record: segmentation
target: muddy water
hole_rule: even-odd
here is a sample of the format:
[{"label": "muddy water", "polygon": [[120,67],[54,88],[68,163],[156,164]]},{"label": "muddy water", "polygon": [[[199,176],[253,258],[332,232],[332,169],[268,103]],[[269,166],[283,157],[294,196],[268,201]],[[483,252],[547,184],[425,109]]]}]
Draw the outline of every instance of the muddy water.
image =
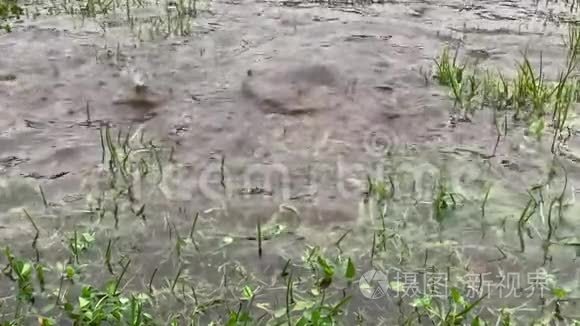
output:
[{"label": "muddy water", "polygon": [[[516,219],[527,200],[525,190],[546,177],[550,160],[548,138],[538,143],[519,126],[510,126],[510,137],[502,140],[493,159],[483,159],[492,152],[497,136],[489,111],[478,113],[471,123],[449,123],[452,106],[447,91],[424,80],[444,42],[461,43],[464,56],[485,66],[511,72],[524,50],[536,62],[541,50],[547,75],[555,74],[564,60],[561,37],[567,30],[553,21],[567,10],[554,4],[536,7],[532,1],[436,2],[398,2],[351,7],[343,4],[330,8],[307,4],[290,7],[273,2],[252,1],[247,3],[212,2],[212,11],[195,19],[192,36],[140,40],[122,24],[103,31],[93,22],[58,16],[26,21],[9,34],[0,35],[0,76],[15,76],[0,80],[0,175],[4,182],[0,206],[5,213],[0,237],[13,240],[25,229],[9,211],[23,206],[40,206],[35,187],[41,183],[49,201],[59,202],[81,191],[80,187],[100,162],[99,126],[105,122],[117,127],[144,126],[148,133],[174,149],[174,159],[183,165],[169,172],[164,199],[200,212],[223,233],[253,229],[257,218],[293,218],[280,213],[280,203],[298,209],[302,236],[321,245],[336,240],[347,226],[368,224],[358,205],[368,176],[385,174],[397,167],[408,172],[448,170],[456,186],[474,201],[483,197],[486,182],[494,181],[489,210],[490,237],[483,241],[464,240],[457,230],[480,231],[475,203],[465,218],[452,221],[444,236],[482,249],[466,256],[494,255],[496,243],[517,249],[518,243],[512,233],[503,233],[500,226],[506,215]],[[417,228],[403,232],[412,238],[429,240],[418,249],[430,244],[428,206],[408,216]],[[564,249],[558,256],[565,269],[574,269],[573,253]],[[564,158],[572,187],[579,179],[576,163]],[[249,248],[241,246],[227,255],[253,261]],[[227,198],[223,197],[219,174],[222,158],[224,162]],[[274,250],[296,255],[294,239]],[[519,264],[535,266],[537,259],[518,254]],[[154,241],[140,250],[160,250]],[[537,241],[530,251],[538,253],[542,245]],[[577,222],[571,215],[570,230],[576,230]],[[399,191],[410,189],[409,184],[397,184]],[[424,188],[421,200],[430,196]],[[136,91],[135,84],[148,86]],[[63,226],[65,222],[45,222]],[[334,230],[321,235],[320,230]],[[573,204],[570,213],[579,209]]]},{"label": "muddy water", "polygon": [[[211,23],[215,30],[185,39],[139,43],[113,29],[103,36],[87,27],[75,30],[72,23],[62,18],[56,28],[47,28],[48,22],[40,21],[2,37],[2,73],[16,75],[16,80],[2,82],[2,144],[5,175],[32,174],[51,176],[65,171],[70,173],[56,181],[74,184],[80,170],[92,164],[97,154],[94,127],[85,127],[88,107],[95,126],[102,120],[124,125],[145,120],[149,130],[176,144],[178,158],[198,166],[207,163],[213,154],[222,153],[230,158],[233,165],[280,163],[291,165],[290,171],[297,171],[315,162],[332,165],[343,156],[346,163],[364,162],[387,147],[415,143],[427,146],[432,143],[454,145],[467,144],[492,149],[496,129],[483,120],[479,126],[466,125],[450,130],[448,122],[449,103],[445,91],[434,87],[425,87],[420,70],[429,68],[443,41],[450,37],[463,38],[468,53],[484,53],[486,64],[508,68],[527,43],[532,43],[530,58],[542,48],[549,67],[560,62],[560,39],[553,35],[561,31],[551,25],[544,26],[530,10],[528,18],[514,23],[510,20],[491,21],[483,18],[491,9],[478,8],[459,13],[455,5],[401,4],[365,7],[354,13],[322,8],[292,9],[261,3],[240,6],[215,3],[217,15],[198,19],[200,27]],[[310,94],[322,102],[314,105],[329,107],[325,113],[294,116],[264,112],[255,101],[247,101],[240,90],[248,70],[265,71],[280,78],[260,81],[262,96],[278,83],[286,89],[290,82],[284,75],[290,66],[306,66],[313,63],[328,65],[342,86],[331,93]],[[150,98],[141,102],[133,90],[135,75],[147,75]],[[279,94],[279,100],[297,106],[295,94]],[[501,38],[488,35],[501,24],[508,26]],[[505,9],[502,14],[516,16]],[[486,34],[485,23],[491,26]]]}]

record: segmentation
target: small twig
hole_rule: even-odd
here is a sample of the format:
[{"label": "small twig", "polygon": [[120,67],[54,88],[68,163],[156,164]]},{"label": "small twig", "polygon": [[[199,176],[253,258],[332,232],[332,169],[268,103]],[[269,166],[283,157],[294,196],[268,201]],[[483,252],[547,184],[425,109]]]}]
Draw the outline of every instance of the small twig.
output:
[{"label": "small twig", "polygon": [[110,274],[114,275],[114,273],[111,262],[111,249],[112,241],[113,240],[109,239],[108,244],[106,249],[105,258],[105,264]]},{"label": "small twig", "polygon": [[199,248],[194,238],[194,233],[195,229],[199,216],[199,212],[197,212],[193,220],[192,225],[190,231],[189,237],[191,240],[196,250],[199,252]]},{"label": "small twig", "polygon": [[224,195],[226,193],[225,176],[225,171],[224,173],[225,167],[225,155],[223,155],[221,159],[220,170],[220,183],[224,191]]},{"label": "small twig", "polygon": [[157,267],[156,267],[151,276],[149,281],[148,288],[150,294],[154,293],[153,292],[152,284],[154,280],[156,274],[159,268]]},{"label": "small twig", "polygon": [[174,290],[177,283],[180,277],[183,270],[183,268],[181,265],[173,281],[171,288],[171,292],[174,293]]},{"label": "small twig", "polygon": [[87,118],[86,123],[89,128],[92,124],[90,109],[90,105],[88,100],[86,103],[86,116]]},{"label": "small twig", "polygon": [[43,189],[41,185],[39,185],[39,190],[43,204],[45,208],[48,208],[48,202],[44,193]]},{"label": "small twig", "polygon": [[119,287],[121,281],[125,274],[128,269],[129,266],[132,260],[128,259],[126,264],[123,267],[122,271],[115,284],[114,290],[113,293],[116,294]]},{"label": "small twig", "polygon": [[37,243],[39,236],[40,232],[36,224],[33,219],[25,209],[23,209],[25,215],[32,225],[35,230],[35,235],[32,244],[32,248],[34,249],[36,256],[36,262],[39,262],[40,260],[40,255],[39,251],[37,247]]},{"label": "small twig", "polygon": [[258,247],[258,255],[260,259],[262,256],[262,241],[261,226],[261,222],[259,218],[258,220],[257,225],[257,229]]}]

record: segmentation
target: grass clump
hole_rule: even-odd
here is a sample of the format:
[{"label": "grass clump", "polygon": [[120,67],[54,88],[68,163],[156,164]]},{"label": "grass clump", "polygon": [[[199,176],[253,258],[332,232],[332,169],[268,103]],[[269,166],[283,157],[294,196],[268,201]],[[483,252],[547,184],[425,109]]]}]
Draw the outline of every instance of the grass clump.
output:
[{"label": "grass clump", "polygon": [[[263,276],[253,267],[275,251],[271,249],[295,234],[268,231],[267,224],[248,227],[248,236],[235,236],[224,231],[224,224],[213,225],[204,213],[184,214],[182,210],[159,212],[154,201],[156,193],[140,192],[141,188],[156,188],[169,174],[170,168],[163,147],[144,137],[142,132],[116,132],[104,126],[101,130],[102,148],[101,166],[104,170],[100,184],[87,199],[87,208],[75,215],[71,226],[51,232],[54,242],[48,242],[46,220],[37,218],[38,214],[52,214],[53,206],[44,204],[42,212],[26,211],[32,233],[32,250],[22,250],[17,243],[6,249],[0,260],[7,282],[0,282],[3,293],[11,293],[1,298],[0,321],[4,325],[135,325],[374,325],[382,321],[384,325],[493,325],[508,325],[518,319],[509,313],[493,316],[486,313],[493,302],[485,293],[469,297],[467,283],[460,278],[468,267],[454,247],[446,248],[448,240],[444,228],[458,223],[464,208],[472,205],[481,206],[482,220],[486,214],[485,205],[491,201],[488,188],[482,205],[480,196],[473,200],[459,193],[446,178],[434,179],[429,203],[414,203],[427,207],[430,214],[419,215],[426,238],[415,239],[412,235],[419,232],[409,219],[398,219],[397,214],[404,198],[391,176],[380,181],[369,177],[367,200],[377,214],[371,214],[372,224],[333,233],[330,246],[314,245],[295,237],[291,244],[293,250],[274,266],[281,269]],[[560,188],[555,199],[534,187],[534,203],[530,203],[518,225],[518,233],[522,238],[534,231],[544,243],[547,258],[557,244],[560,220],[566,212]],[[382,298],[364,300],[362,278],[369,270],[384,271],[385,266],[407,273],[436,271],[445,271],[441,278],[449,281],[450,292],[440,295],[420,292],[415,296],[405,296],[410,284],[390,278]],[[551,301],[543,309],[565,306],[571,292],[555,285],[545,297]],[[541,200],[548,202],[547,228],[536,218],[543,207]],[[554,316],[572,322],[569,317],[554,308]],[[534,239],[525,238],[527,249],[534,248]],[[376,284],[368,284],[366,297]],[[395,307],[385,310],[386,303],[394,303]],[[248,251],[255,260],[245,261]],[[459,263],[449,262],[452,255]]]},{"label": "grass clump", "polygon": [[565,43],[567,51],[565,69],[558,74],[556,80],[548,80],[544,74],[542,57],[537,70],[525,54],[518,65],[515,77],[511,79],[506,78],[502,72],[494,73],[489,71],[479,72],[475,68],[468,71],[466,63],[458,62],[458,49],[452,57],[447,46],[435,60],[436,68],[435,77],[441,85],[451,88],[451,94],[460,113],[463,121],[469,121],[475,110],[486,107],[490,107],[498,111],[508,111],[513,113],[512,117],[515,122],[521,121],[526,124],[530,132],[539,138],[543,135],[547,121],[554,131],[554,137],[552,149],[555,152],[557,140],[562,140],[562,133],[567,127],[567,122],[573,111],[573,107],[578,101],[580,93],[578,78],[578,54],[580,50],[580,33],[578,27],[571,26]]},{"label": "grass clump", "polygon": [[[163,2],[148,0],[90,0],[69,1],[53,2],[48,14],[55,15],[64,14],[83,19],[90,19],[95,20],[105,34],[111,27],[111,16],[118,17],[119,21],[112,25],[126,26],[141,41],[148,39],[153,40],[158,38],[181,37],[191,35],[193,28],[193,22],[200,12],[205,11],[209,5],[209,1],[201,2],[197,0],[168,0]],[[160,13],[152,16],[140,14],[143,9],[151,9]]]},{"label": "grass clump", "polygon": [[0,0],[0,29],[4,29],[7,32],[11,32],[12,28],[10,22],[11,20],[18,19],[24,14],[23,8],[18,4],[17,0]]}]

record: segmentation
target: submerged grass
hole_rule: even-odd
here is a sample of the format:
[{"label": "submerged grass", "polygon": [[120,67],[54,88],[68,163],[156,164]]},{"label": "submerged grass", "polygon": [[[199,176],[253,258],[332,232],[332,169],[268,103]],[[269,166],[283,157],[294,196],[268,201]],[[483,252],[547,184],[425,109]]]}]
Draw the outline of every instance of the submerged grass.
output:
[{"label": "submerged grass", "polygon": [[[166,176],[171,152],[150,140],[146,140],[142,130],[118,132],[104,126],[101,130],[103,154],[102,166],[106,168],[99,185],[88,198],[88,209],[77,217],[74,224],[56,233],[65,245],[61,247],[47,238],[47,230],[29,212],[25,212],[33,231],[33,253],[18,249],[19,245],[6,246],[2,260],[4,276],[11,294],[2,298],[0,321],[5,325],[59,325],[70,323],[77,325],[347,325],[383,324],[420,325],[426,323],[437,325],[509,325],[527,315],[516,310],[492,308],[489,293],[484,291],[473,297],[470,283],[451,275],[461,273],[464,259],[453,246],[447,247],[449,239],[445,229],[468,206],[474,206],[483,219],[489,213],[485,208],[493,198],[488,187],[475,199],[456,193],[444,178],[437,179],[432,189],[431,215],[434,223],[427,223],[423,227],[439,233],[437,244],[425,245],[426,238],[418,242],[409,236],[408,221],[396,219],[395,212],[401,204],[392,177],[383,180],[369,178],[367,201],[377,213],[371,226],[358,227],[340,232],[329,247],[303,244],[302,255],[286,257],[275,274],[263,275],[228,253],[239,247],[250,247],[257,262],[271,255],[280,233],[272,235],[268,225],[260,221],[255,226],[255,235],[244,238],[231,235],[208,237],[212,227],[200,212],[192,215],[180,210],[177,214],[188,216],[183,223],[171,216],[166,217],[168,237],[160,236],[154,199],[137,189],[158,186]],[[516,225],[522,247],[538,235],[542,240],[547,260],[551,257],[551,248],[569,242],[557,234],[568,207],[561,189],[554,194],[549,189],[560,172],[555,162],[555,170],[544,184],[531,187],[529,202]],[[432,290],[409,296],[404,295],[414,283],[403,279],[369,280],[368,270],[387,272],[386,266],[411,274],[420,266],[424,272],[435,271],[447,280],[449,293],[441,295]],[[551,282],[546,288],[544,309],[554,312],[537,320],[577,322],[560,310],[571,300],[569,288]],[[145,240],[165,238],[161,253],[135,250],[123,245],[123,235]],[[205,281],[201,265],[221,275],[214,281]],[[362,300],[364,294],[380,295],[380,290],[388,301]],[[515,253],[502,245],[496,248],[505,258]],[[384,310],[384,302],[393,302],[397,308]],[[544,221],[544,203],[550,204]],[[179,235],[185,227],[188,236]],[[494,225],[488,220],[485,227]],[[55,210],[49,205],[44,210]]]},{"label": "submerged grass", "polygon": [[12,28],[10,23],[11,21],[19,18],[24,15],[24,11],[22,7],[18,3],[16,0],[0,0],[0,30],[4,29],[3,30],[7,32],[11,32]]},{"label": "submerged grass", "polygon": [[505,77],[503,73],[479,72],[475,69],[466,70],[467,64],[458,62],[458,48],[452,58],[446,47],[435,61],[436,65],[435,76],[441,85],[451,88],[453,97],[464,121],[469,121],[472,114],[477,110],[485,107],[500,111],[507,111],[512,112],[512,118],[515,122],[522,121],[526,123],[530,132],[540,138],[544,133],[547,120],[553,131],[552,152],[556,153],[558,145],[564,143],[566,139],[564,134],[575,104],[579,101],[578,56],[580,49],[580,33],[578,26],[570,25],[568,36],[565,42],[567,51],[565,69],[558,74],[558,78],[553,81],[548,81],[543,70],[543,61],[540,56],[540,64],[538,69],[534,68],[525,53],[517,67],[516,76],[510,80]]},{"label": "submerged grass", "polygon": [[96,22],[100,27],[103,34],[116,28],[126,28],[141,41],[173,37],[184,37],[192,34],[194,21],[198,14],[209,11],[211,0],[166,0],[162,1],[142,0],[54,0],[43,2],[34,1],[22,4],[15,0],[0,0],[0,28],[8,32],[12,31],[12,23],[21,17],[36,18],[43,15],[53,16],[60,15],[67,15],[73,18],[76,24],[77,18],[83,23],[87,20]]},{"label": "submerged grass", "polygon": [[[272,225],[260,219],[249,227],[246,235],[223,233],[206,212],[188,212],[177,205],[165,189],[173,171],[181,168],[173,158],[173,151],[145,137],[144,130],[116,130],[104,125],[100,130],[102,156],[99,176],[88,189],[83,207],[56,207],[47,201],[43,187],[38,187],[43,206],[39,211],[22,210],[31,234],[31,245],[6,244],[0,262],[3,266],[0,303],[0,325],[337,325],[425,325],[512,325],[517,322],[544,325],[563,323],[579,325],[578,317],[563,309],[573,305],[577,292],[551,275],[540,285],[545,292],[518,305],[493,299],[491,291],[482,291],[484,271],[478,270],[479,285],[462,278],[473,268],[469,255],[459,252],[458,236],[446,232],[450,225],[469,224],[475,215],[482,239],[502,234],[508,240],[493,245],[500,255],[495,261],[505,261],[541,247],[544,267],[548,267],[559,247],[580,247],[575,238],[562,232],[571,204],[564,196],[568,188],[567,172],[556,156],[549,176],[544,183],[530,187],[525,207],[518,213],[504,218],[498,227],[496,212],[489,208],[496,198],[490,184],[472,197],[456,191],[447,179],[438,177],[432,186],[428,202],[405,202],[391,174],[382,180],[369,177],[365,197],[370,223],[340,230],[328,246],[308,243],[281,224]],[[568,122],[578,99],[577,54],[580,49],[580,31],[571,27],[567,44],[568,52],[567,67],[554,82],[546,79],[542,65],[536,70],[525,55],[519,64],[516,76],[510,80],[502,74],[472,70],[446,48],[435,62],[439,84],[450,88],[464,121],[477,109],[493,107],[495,114],[503,113],[503,117],[495,120],[499,140],[507,135],[509,112],[513,122],[524,121],[536,135],[543,134],[546,119],[554,131],[552,150],[554,154],[565,141]],[[52,10],[86,18],[99,18],[119,11],[132,29],[143,34],[134,10],[152,4],[137,0],[85,0],[55,3]],[[191,19],[199,13],[198,1],[166,2],[165,13],[150,20],[152,36],[190,35]],[[267,273],[257,265],[276,255],[276,246],[285,244],[283,236],[292,238],[293,251],[285,255],[275,271]],[[417,275],[437,274],[446,286],[446,294],[436,293],[434,283],[412,295],[405,295],[417,287]],[[0,1],[0,19],[10,19],[22,13]],[[226,194],[225,158],[221,158],[219,183]],[[66,225],[53,230],[47,218],[68,218]],[[394,270],[404,273],[403,279],[374,278]],[[87,103],[87,125],[91,125],[91,114]],[[524,310],[527,303],[540,314]],[[248,248],[252,258],[244,257],[243,248]],[[564,178],[562,190],[555,181]]]}]

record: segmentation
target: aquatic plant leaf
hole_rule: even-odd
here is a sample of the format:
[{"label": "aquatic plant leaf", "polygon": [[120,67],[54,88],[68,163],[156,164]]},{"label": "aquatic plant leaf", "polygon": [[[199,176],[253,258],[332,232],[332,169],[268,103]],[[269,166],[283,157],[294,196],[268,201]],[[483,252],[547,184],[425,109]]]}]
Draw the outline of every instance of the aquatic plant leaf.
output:
[{"label": "aquatic plant leaf", "polygon": [[562,288],[556,288],[552,290],[552,294],[557,298],[559,299],[563,299],[567,297],[568,293],[568,291]]},{"label": "aquatic plant leaf", "polygon": [[421,297],[414,300],[411,304],[411,306],[419,308],[427,308],[431,307],[432,299],[432,297],[428,295],[425,295]]},{"label": "aquatic plant leaf", "polygon": [[347,267],[345,275],[345,277],[349,279],[353,279],[354,278],[356,273],[356,269],[351,259],[352,258],[349,258],[347,263]]}]

